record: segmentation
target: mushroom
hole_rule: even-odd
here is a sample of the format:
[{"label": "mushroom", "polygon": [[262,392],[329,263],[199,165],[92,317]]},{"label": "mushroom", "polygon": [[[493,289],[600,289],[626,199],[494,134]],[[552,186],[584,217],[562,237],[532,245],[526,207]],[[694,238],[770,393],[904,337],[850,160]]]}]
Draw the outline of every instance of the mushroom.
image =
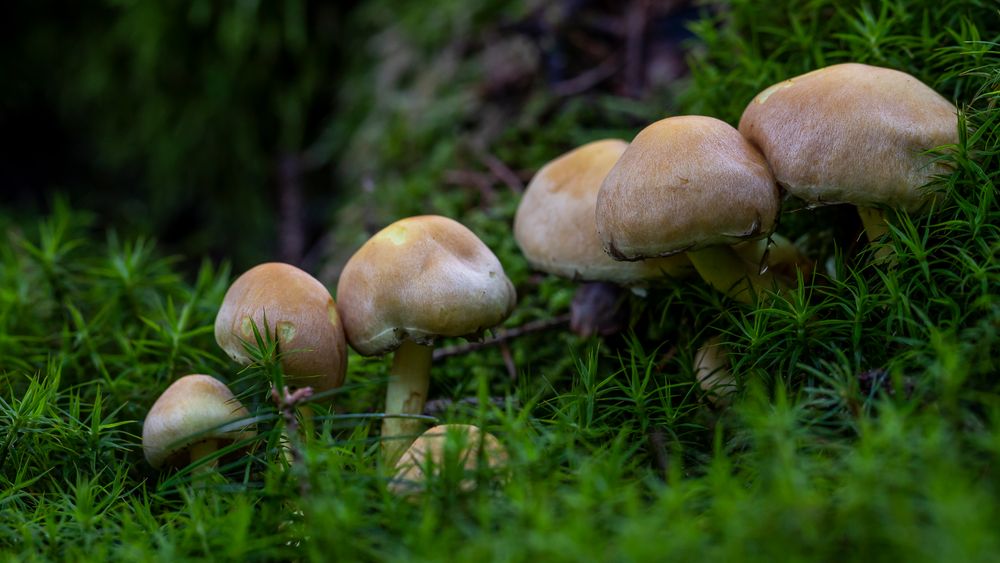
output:
[{"label": "mushroom", "polygon": [[694,362],[694,372],[696,380],[711,402],[715,404],[726,403],[736,389],[736,383],[730,371],[729,348],[722,343],[720,336],[714,336],[703,343],[695,353]]},{"label": "mushroom", "polygon": [[405,452],[395,466],[396,473],[389,485],[390,491],[401,496],[416,496],[424,491],[428,478],[443,476],[457,481],[459,490],[466,492],[473,490],[477,485],[473,475],[469,475],[484,467],[495,471],[506,465],[509,455],[495,436],[472,425],[460,424],[447,424],[436,426],[424,432]]},{"label": "mushroom", "polygon": [[911,212],[920,210],[930,199],[921,188],[935,175],[946,172],[947,168],[926,151],[957,142],[957,109],[953,104],[911,75],[896,70],[856,63],[844,63],[830,66],[775,84],[760,92],[746,108],[739,123],[739,131],[764,154],[778,183],[792,194],[812,204],[851,203],[856,205],[871,240],[888,231],[880,207],[885,206]]},{"label": "mushroom", "polygon": [[[503,321],[512,311],[516,301],[515,290],[497,258],[476,235],[458,222],[444,217],[428,215],[406,218],[387,226],[366,242],[346,263],[338,284],[338,306],[348,341],[355,350],[365,356],[381,355],[396,350],[389,375],[385,411],[387,415],[421,413],[427,396],[433,342],[436,338],[478,335]],[[407,444],[397,438],[417,435],[420,421],[390,416],[384,419],[382,428],[384,460],[393,463]]]},{"label": "mushroom", "polygon": [[316,393],[341,386],[345,377],[347,358],[344,330],[339,318],[334,300],[324,285],[304,271],[291,265],[282,263],[265,263],[252,268],[236,279],[227,291],[215,322],[215,335],[217,343],[232,358],[243,366],[252,362],[243,344],[254,340],[253,326],[264,332],[265,319],[280,348],[282,370],[287,385],[294,387],[311,386]]},{"label": "mushroom", "polygon": [[[574,303],[591,294],[596,294],[613,303],[620,304],[615,286],[642,286],[652,280],[668,277],[684,277],[694,272],[690,261],[683,255],[632,262],[616,261],[604,253],[594,220],[597,194],[606,176],[629,144],[619,139],[605,139],[583,145],[545,164],[530,181],[519,204],[514,221],[515,239],[528,262],[536,269],[568,279],[589,282],[578,290]],[[571,325],[577,333],[586,336],[601,329],[578,314],[583,308],[573,307]]]},{"label": "mushroom", "polygon": [[[255,436],[255,430],[238,422],[249,417],[249,413],[224,384],[209,375],[193,374],[179,378],[162,393],[150,410],[143,424],[142,442],[145,458],[153,467],[158,469],[166,465],[192,463],[217,451],[221,442],[235,442]],[[210,469],[215,463],[201,466],[199,470]]]},{"label": "mushroom", "polygon": [[743,302],[751,302],[746,280],[756,289],[780,287],[779,280],[767,271],[755,276],[730,246],[738,242],[766,237],[774,230],[780,208],[779,192],[763,156],[732,127],[717,119],[701,116],[677,116],[652,123],[638,134],[608,174],[599,191],[596,207],[596,226],[605,251],[616,260],[635,260],[672,256],[684,252],[704,280],[715,288]]}]

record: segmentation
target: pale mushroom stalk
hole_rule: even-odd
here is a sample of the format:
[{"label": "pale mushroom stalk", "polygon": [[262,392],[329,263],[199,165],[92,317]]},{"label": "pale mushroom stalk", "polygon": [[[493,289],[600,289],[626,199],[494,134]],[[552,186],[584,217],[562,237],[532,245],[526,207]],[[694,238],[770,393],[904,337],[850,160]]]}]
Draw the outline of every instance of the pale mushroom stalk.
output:
[{"label": "pale mushroom stalk", "polygon": [[[212,439],[206,439],[195,444],[190,448],[189,460],[192,465],[196,462],[215,453],[219,448],[218,440]],[[195,476],[210,473],[216,468],[218,459],[214,459],[195,468],[192,472]]]},{"label": "pale mushroom stalk", "polygon": [[722,292],[734,299],[744,303],[752,303],[754,295],[760,295],[764,290],[781,292],[789,288],[785,283],[768,270],[762,271],[758,268],[756,272],[744,262],[731,246],[720,245],[687,252],[688,258],[704,281],[717,290]]},{"label": "pale mushroom stalk", "polygon": [[[426,403],[430,380],[430,370],[434,348],[410,341],[404,341],[395,352],[387,386],[385,414],[389,415],[402,414],[421,414]],[[408,447],[411,438],[415,437],[420,433],[422,426],[421,421],[410,418],[388,416],[382,422],[382,447],[383,459],[390,464],[394,463]]]}]

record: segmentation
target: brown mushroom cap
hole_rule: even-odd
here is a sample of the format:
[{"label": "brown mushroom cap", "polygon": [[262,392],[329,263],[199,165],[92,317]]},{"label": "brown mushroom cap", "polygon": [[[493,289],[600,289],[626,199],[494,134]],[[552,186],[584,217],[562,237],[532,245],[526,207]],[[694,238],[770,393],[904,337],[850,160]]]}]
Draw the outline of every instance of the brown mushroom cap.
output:
[{"label": "brown mushroom cap", "polygon": [[[430,428],[414,441],[396,464],[396,474],[389,487],[392,492],[402,495],[416,494],[423,490],[428,476],[425,471],[430,468],[436,476],[450,463],[457,463],[466,472],[475,472],[479,467],[481,450],[483,455],[482,459],[489,468],[496,469],[503,467],[507,463],[508,454],[495,436],[472,425],[458,424],[445,424]],[[476,483],[470,476],[460,479],[459,488],[464,491],[472,490]],[[453,440],[450,444],[458,449],[452,452],[447,449],[449,437]]]},{"label": "brown mushroom cap", "polygon": [[597,198],[596,213],[597,229],[606,252],[618,260],[632,260],[671,255],[708,246],[732,244],[741,240],[763,236],[773,230],[780,207],[779,192],[763,156],[732,127],[717,119],[701,116],[678,116],[657,121],[641,131],[621,156],[604,181]]},{"label": "brown mushroom cap", "polygon": [[924,152],[939,146],[957,142],[957,110],[950,102],[909,74],[890,69],[854,63],[847,63],[826,67],[776,84],[759,93],[745,110],[739,125],[740,132],[764,153],[778,183],[794,195],[813,203],[847,202],[864,206],[886,205],[915,212],[926,200],[918,188],[945,169]]},{"label": "brown mushroom cap", "polygon": [[469,336],[501,323],[512,311],[516,301],[515,290],[497,258],[475,234],[455,220],[439,216],[416,216],[397,221],[378,232],[355,253],[344,267],[338,285],[338,305],[348,340],[354,349],[364,355],[379,355],[395,349],[406,339],[429,345],[439,336]]},{"label": "brown mushroom cap", "polygon": [[224,384],[216,379],[206,375],[195,374],[182,377],[169,386],[155,402],[144,421],[142,441],[145,458],[155,469],[171,464],[198,442],[209,440],[237,441],[256,435],[252,429],[243,428],[236,430],[220,429],[223,425],[250,417],[249,413]]},{"label": "brown mushroom cap", "polygon": [[595,224],[595,211],[598,192],[604,180],[629,144],[614,138],[589,143],[571,151],[546,164],[535,175],[527,187],[517,210],[514,223],[515,238],[528,262],[536,269],[574,280],[612,282],[624,285],[665,277],[683,277],[694,271],[685,255],[626,263],[614,260],[604,252]]},{"label": "brown mushroom cap", "polygon": [[235,280],[228,290],[215,321],[215,335],[217,343],[237,362],[245,365],[251,362],[243,345],[243,341],[254,343],[253,323],[263,335],[265,318],[280,347],[282,367],[288,386],[310,386],[318,392],[338,387],[342,384],[346,370],[346,340],[333,298],[323,284],[304,271],[285,263],[265,263],[252,268]]}]

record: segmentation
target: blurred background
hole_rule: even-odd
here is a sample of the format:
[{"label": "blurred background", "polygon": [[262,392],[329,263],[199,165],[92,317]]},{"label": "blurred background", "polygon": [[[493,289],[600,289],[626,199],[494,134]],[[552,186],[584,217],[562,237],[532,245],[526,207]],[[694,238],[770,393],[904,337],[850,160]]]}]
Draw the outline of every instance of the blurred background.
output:
[{"label": "blurred background", "polygon": [[121,234],[155,236],[162,248],[195,266],[203,256],[231,261],[237,273],[261,261],[278,259],[300,265],[332,283],[345,259],[374,231],[401,216],[437,212],[474,223],[488,244],[509,245],[509,222],[522,187],[540,164],[584,142],[611,135],[629,139],[643,125],[671,113],[685,76],[685,50],[691,48],[688,24],[713,12],[686,1],[481,0],[325,2],[315,1],[108,0],[93,2],[6,1],[0,38],[0,217],[24,219],[47,212],[58,199],[95,214],[97,222]]}]

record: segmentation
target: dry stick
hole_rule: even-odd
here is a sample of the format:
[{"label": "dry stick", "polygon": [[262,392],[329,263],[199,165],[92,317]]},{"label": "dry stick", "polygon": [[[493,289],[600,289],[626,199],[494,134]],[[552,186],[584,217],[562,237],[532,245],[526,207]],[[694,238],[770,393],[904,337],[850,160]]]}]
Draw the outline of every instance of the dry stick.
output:
[{"label": "dry stick", "polygon": [[500,348],[501,354],[511,382],[516,382],[517,378],[517,371],[515,362],[514,362],[510,348],[506,342],[500,342],[499,346]]},{"label": "dry stick", "polygon": [[493,189],[494,176],[490,174],[466,170],[450,170],[445,172],[444,177],[445,182],[452,185],[465,186],[471,185],[475,187],[480,194],[483,202],[487,207],[492,205],[496,199],[496,195]]},{"label": "dry stick", "polygon": [[522,194],[525,188],[524,184],[518,175],[513,170],[497,157],[487,152],[482,152],[479,156],[481,162],[487,166],[491,173],[505,184],[516,194]]},{"label": "dry stick", "polygon": [[296,474],[299,481],[300,494],[304,496],[309,492],[310,486],[305,470],[304,459],[299,442],[298,429],[299,425],[296,415],[296,406],[309,400],[313,394],[312,387],[302,387],[291,393],[287,385],[280,394],[273,386],[271,392],[272,399],[279,411],[285,423],[285,435],[287,435],[289,452],[290,452],[292,469]]},{"label": "dry stick", "polygon": [[[461,399],[455,400],[448,398],[435,399],[428,401],[425,405],[423,414],[429,416],[438,416],[442,414],[451,406],[456,404],[469,407],[475,407],[479,405],[479,399],[476,397],[466,397]],[[519,403],[516,398],[512,399],[508,397],[488,397],[488,403],[498,408],[504,408],[510,399],[514,408],[519,408]]]},{"label": "dry stick", "polygon": [[542,319],[529,322],[521,326],[508,329],[499,329],[494,336],[481,342],[471,342],[435,349],[433,353],[433,360],[437,361],[449,357],[469,353],[490,346],[496,345],[521,336],[527,334],[551,329],[568,323],[570,318],[569,312],[550,319]]},{"label": "dry stick", "polygon": [[620,65],[617,57],[611,56],[599,65],[572,78],[557,83],[552,86],[552,93],[558,97],[568,97],[580,94],[589,90],[612,76],[617,72]]}]

